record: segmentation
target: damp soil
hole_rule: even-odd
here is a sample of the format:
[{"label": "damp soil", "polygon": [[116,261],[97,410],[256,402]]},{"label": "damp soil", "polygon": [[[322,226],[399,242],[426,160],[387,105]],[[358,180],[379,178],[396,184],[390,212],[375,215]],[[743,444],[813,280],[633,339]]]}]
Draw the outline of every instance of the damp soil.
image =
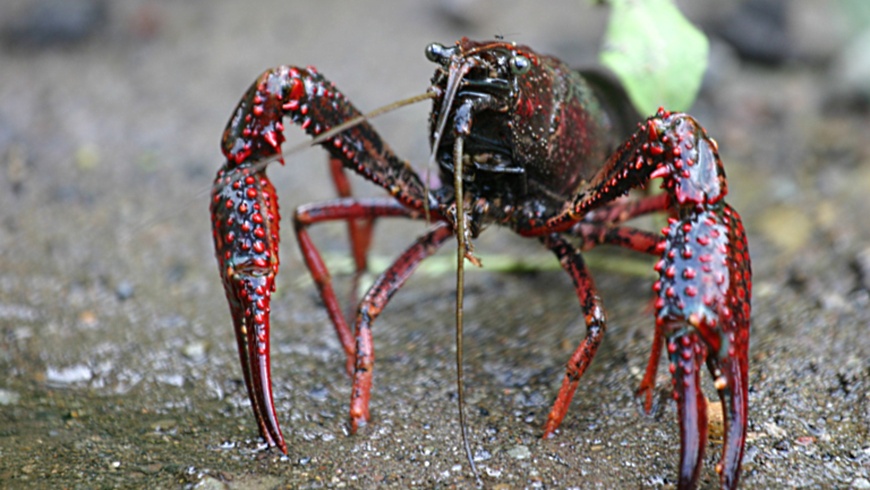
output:
[{"label": "damp soil", "polygon": [[[454,370],[452,253],[447,246],[398,293],[375,327],[377,358],[371,425],[352,437],[345,426],[350,389],[341,350],[299,257],[285,217],[280,282],[273,304],[273,368],[277,408],[288,443],[287,457],[261,446],[243,385],[228,311],[213,257],[208,210],[210,181],[221,162],[218,144],[223,126],[240,95],[264,68],[282,63],[315,65],[363,109],[425,91],[433,68],[422,54],[427,42],[502,35],[579,64],[594,63],[606,12],[572,0],[537,8],[518,2],[379,2],[259,3],[254,7],[227,1],[61,1],[73,13],[51,16],[32,14],[32,3],[58,9],[59,2],[5,2],[0,49],[0,328],[0,486],[6,488],[474,488],[459,440]],[[754,275],[748,437],[742,480],[746,488],[811,487],[870,488],[870,176],[870,119],[864,94],[840,85],[834,61],[848,41],[832,3],[814,22],[801,21],[820,2],[791,2],[783,29],[800,29],[800,42],[787,43],[778,57],[759,59],[727,39],[746,17],[702,1],[688,13],[713,35],[712,67],[694,112],[719,143],[729,176],[730,202],[742,213],[750,241]],[[544,264],[520,271],[468,270],[466,280],[466,382],[471,445],[487,488],[674,488],[680,442],[666,369],[659,378],[655,411],[645,416],[633,394],[642,376],[652,337],[650,259],[616,251],[592,251],[588,256],[609,316],[608,334],[556,438],[539,438],[568,356],[584,334],[570,280],[536,243],[493,228],[475,244],[484,264],[512,258]],[[333,197],[323,154],[314,148],[292,155],[285,166],[271,169],[286,217],[300,204]],[[394,149],[422,168],[427,157],[427,108],[420,104],[375,121]],[[415,223],[386,223],[376,229],[372,270],[382,267],[425,229]],[[316,229],[315,238],[333,265],[340,292],[348,288],[345,229],[339,226]],[[720,441],[709,442],[701,487],[713,488]],[[378,189],[356,179],[359,195],[380,195]],[[291,144],[303,138],[290,129]]]}]

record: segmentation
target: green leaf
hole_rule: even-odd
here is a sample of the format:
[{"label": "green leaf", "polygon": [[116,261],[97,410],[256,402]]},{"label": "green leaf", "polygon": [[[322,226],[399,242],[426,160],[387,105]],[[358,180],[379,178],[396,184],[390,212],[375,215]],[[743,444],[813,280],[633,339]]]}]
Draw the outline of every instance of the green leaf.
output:
[{"label": "green leaf", "polygon": [[687,111],[696,98],[707,64],[709,46],[707,38],[684,17],[671,0],[611,0],[612,11],[599,60],[618,76],[636,109],[643,115],[653,115],[660,106],[672,111]]}]

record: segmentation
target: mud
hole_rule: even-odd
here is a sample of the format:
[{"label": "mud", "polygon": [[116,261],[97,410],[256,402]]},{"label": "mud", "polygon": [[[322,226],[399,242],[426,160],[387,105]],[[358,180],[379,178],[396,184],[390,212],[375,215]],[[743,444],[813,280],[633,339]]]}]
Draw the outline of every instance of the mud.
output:
[{"label": "mud", "polygon": [[[379,2],[259,3],[254,7],[229,2],[124,0],[107,4],[104,23],[90,24],[73,40],[35,44],[6,39],[0,50],[0,368],[0,477],[3,488],[277,488],[473,488],[458,437],[453,364],[453,279],[450,250],[435,257],[400,291],[375,327],[377,363],[371,423],[361,434],[349,437],[345,424],[349,393],[342,352],[299,259],[286,219],[279,286],[273,307],[273,368],[278,408],[290,449],[288,457],[261,448],[241,378],[230,320],[213,257],[207,202],[211,180],[220,163],[219,136],[239,96],[262,69],[279,63],[314,64],[364,110],[426,90],[432,67],[422,54],[427,42],[501,35],[579,64],[594,63],[606,12],[572,0],[539,8],[519,2]],[[833,62],[849,38],[833,2],[793,2],[788,19],[800,38],[775,66],[744,62],[724,42],[714,39],[710,78],[693,112],[718,141],[729,174],[730,202],[744,215],[754,269],[749,435],[742,479],[746,488],[819,487],[870,488],[870,225],[869,116],[865,98],[842,84]],[[666,369],[658,381],[658,404],[652,417],[643,415],[633,394],[642,376],[652,335],[650,260],[616,251],[595,251],[588,256],[611,320],[606,338],[556,439],[539,440],[566,359],[584,333],[570,281],[537,243],[490,229],[475,246],[485,262],[511,256],[550,264],[526,273],[468,270],[466,298],[466,365],[472,445],[487,488],[674,488],[679,442]],[[293,155],[285,167],[271,169],[286,217],[296,205],[333,196],[322,154],[315,149]],[[422,167],[427,157],[426,113],[422,105],[382,117],[375,123],[398,152]],[[385,264],[424,230],[413,222],[379,226],[373,263]],[[336,262],[347,255],[343,228],[319,228],[315,239]],[[702,488],[715,487],[719,443],[708,446]],[[732,13],[696,7],[689,13],[712,30]],[[22,16],[20,1],[0,6],[0,16]],[[817,3],[829,5],[812,23],[802,21]],[[377,188],[355,180],[357,193],[380,196]],[[336,274],[342,292],[348,277]],[[302,136],[288,130],[291,144]]]}]

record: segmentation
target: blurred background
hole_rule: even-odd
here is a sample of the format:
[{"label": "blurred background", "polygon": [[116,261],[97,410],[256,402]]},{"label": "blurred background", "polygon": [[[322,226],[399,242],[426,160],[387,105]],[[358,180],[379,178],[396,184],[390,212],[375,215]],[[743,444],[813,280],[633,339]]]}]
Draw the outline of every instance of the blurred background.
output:
[{"label": "blurred background", "polygon": [[[422,53],[428,42],[503,36],[582,67],[596,64],[608,9],[578,0],[541,3],[483,0],[344,2],[108,0],[1,0],[0,5],[0,373],[0,482],[8,488],[182,486],[194,488],[472,486],[457,436],[453,358],[453,273],[449,246],[398,293],[374,329],[378,356],[370,428],[351,438],[345,427],[349,390],[341,351],[298,255],[285,217],[279,290],[273,305],[273,372],[279,413],[291,451],[287,458],[261,449],[241,378],[230,319],[214,260],[207,203],[211,182],[222,161],[218,145],[223,128],[241,94],[263,69],[280,64],[314,65],[364,111],[426,90],[434,68]],[[870,244],[870,149],[870,4],[862,0],[678,1],[683,12],[711,38],[710,65],[693,112],[719,144],[729,177],[729,201],[743,214],[753,258],[754,287],[749,436],[743,478],[746,487],[819,486],[870,488]],[[652,418],[642,415],[633,393],[642,376],[652,336],[650,259],[618,251],[592,251],[589,259],[610,318],[608,337],[588,373],[557,439],[541,442],[540,433],[561,378],[564,363],[584,333],[570,281],[539,244],[491,229],[476,244],[480,257],[540,258],[549,265],[521,273],[469,270],[466,295],[466,362],[472,444],[486,484],[495,487],[674,487],[679,441],[666,369],[658,381],[659,402]],[[270,170],[287,218],[297,205],[333,197],[322,152],[312,148],[292,156],[285,167]],[[398,153],[421,169],[427,160],[427,103],[382,116],[374,123]],[[375,239],[372,269],[377,272],[424,230],[415,223],[383,223]],[[314,235],[344,285],[345,227],[323,227]],[[719,444],[710,443],[702,486],[715,486]],[[382,195],[376,187],[355,179],[359,195]],[[304,140],[297,130],[287,129],[289,144]]]}]

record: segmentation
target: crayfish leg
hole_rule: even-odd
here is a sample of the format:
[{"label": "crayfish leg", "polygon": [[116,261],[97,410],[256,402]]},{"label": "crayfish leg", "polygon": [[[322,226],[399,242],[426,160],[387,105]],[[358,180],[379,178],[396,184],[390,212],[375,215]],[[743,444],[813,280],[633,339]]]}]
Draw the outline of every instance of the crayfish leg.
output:
[{"label": "crayfish leg", "polygon": [[[352,307],[358,304],[359,283],[367,268],[367,257],[371,242],[375,218],[366,218],[364,219],[347,219],[348,232],[355,269],[350,287],[348,304]],[[337,195],[341,198],[348,198],[352,196],[351,185],[342,159],[330,157],[330,172]]]},{"label": "crayfish leg", "polygon": [[425,235],[421,237],[396,259],[391,266],[377,278],[360,303],[356,319],[355,338],[356,348],[350,409],[350,427],[353,434],[370,420],[369,408],[370,395],[373,382],[374,356],[374,347],[371,326],[392,297],[415,271],[421,262],[437,251],[453,234],[451,227],[443,223],[439,223]]},{"label": "crayfish leg", "polygon": [[606,320],[603,308],[591,275],[579,250],[555,233],[541,238],[542,242],[557,256],[563,268],[571,277],[583,312],[587,330],[586,336],[576,349],[566,366],[566,370],[562,385],[548,417],[543,434],[544,439],[551,437],[564,419],[582,376],[594,357],[603,339],[606,328]]},{"label": "crayfish leg", "polygon": [[658,371],[658,366],[663,345],[663,335],[662,328],[658,325],[656,325],[650,354],[644,376],[635,395],[643,398],[643,409],[646,415],[651,415],[653,410],[653,400],[655,388],[655,382]]},{"label": "crayfish leg", "polygon": [[[342,198],[335,200],[299,206],[296,210],[293,217],[295,233],[302,257],[320,293],[321,299],[335,329],[338,338],[346,355],[346,369],[349,376],[353,378],[358,348],[354,336],[342,311],[335,293],[329,271],[321,255],[308,232],[309,227],[318,223],[333,221],[345,221],[349,224],[361,222],[371,226],[377,218],[398,217],[413,218],[415,214],[391,198],[363,199]],[[358,274],[363,269],[357,269]]]}]

